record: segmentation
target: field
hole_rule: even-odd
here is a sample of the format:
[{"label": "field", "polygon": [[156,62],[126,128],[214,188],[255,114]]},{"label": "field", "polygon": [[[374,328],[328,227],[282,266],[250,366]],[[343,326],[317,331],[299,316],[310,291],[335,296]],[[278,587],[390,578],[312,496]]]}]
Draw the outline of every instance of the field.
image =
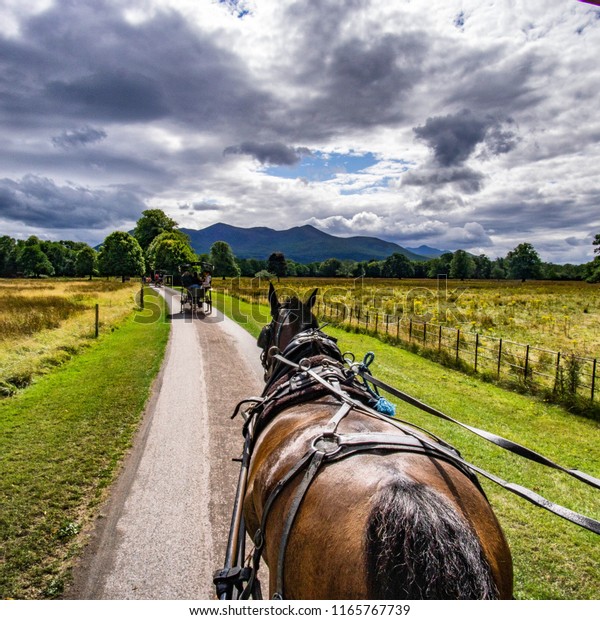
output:
[{"label": "field", "polygon": [[[566,353],[573,352],[582,356],[596,357],[600,352],[600,285],[575,282],[467,280],[367,279],[330,279],[284,278],[277,285],[289,294],[306,295],[315,288],[319,289],[320,299],[330,304],[340,304],[348,309],[360,307],[362,314],[370,313],[428,322],[507,339]],[[246,279],[237,279],[223,283],[215,279],[215,286],[246,299],[260,299],[265,303],[269,282]]]},{"label": "field", "polygon": [[[537,393],[578,413],[596,418],[600,417],[600,365],[597,358],[600,350],[600,298],[598,286],[579,282],[534,282],[496,281],[368,280],[360,278],[355,280],[284,279],[278,285],[283,294],[304,296],[315,288],[320,289],[316,312],[321,321],[344,327],[347,331],[376,334],[383,340],[417,351],[426,356],[526,392]],[[244,301],[267,303],[267,283],[242,279],[220,284],[224,292]]]},{"label": "field", "polygon": [[139,290],[139,284],[112,280],[0,280],[0,397],[12,395],[16,390],[28,386],[35,378],[62,364],[80,350],[87,347],[95,336],[95,304],[99,305],[99,333],[110,330],[136,307],[135,295]]},{"label": "field", "polygon": [[[569,414],[560,407],[480,381],[476,378],[439,365],[365,334],[349,333],[330,325],[323,331],[337,338],[341,350],[353,352],[359,360],[368,351],[375,352],[375,360],[371,368],[374,375],[467,424],[499,434],[533,449],[567,467],[580,469],[598,477],[600,473],[600,454],[597,437],[600,428],[597,422]],[[515,598],[522,599],[596,599],[598,595],[600,552],[597,536],[532,505],[482,478],[482,484],[506,534],[513,556],[515,571]],[[503,451],[459,428],[397,401],[397,417],[430,430],[458,448],[465,459],[508,481],[529,487],[549,499],[595,518],[600,518],[598,491],[556,471],[550,470]],[[256,337],[268,319],[268,306],[216,294],[215,303]]]},{"label": "field", "polygon": [[[60,597],[68,580],[74,557],[80,552],[84,534],[90,526],[136,430],[153,381],[160,367],[169,333],[169,322],[148,316],[163,305],[161,301],[149,300],[144,311],[135,308],[132,296],[137,287],[96,281],[92,283],[52,283],[53,294],[64,293],[67,299],[62,306],[69,308],[71,315],[52,328],[47,323],[41,330],[20,340],[14,336],[3,341],[3,359],[18,367],[11,354],[25,346],[29,361],[41,372],[51,367],[55,370],[35,375],[35,381],[26,389],[17,391],[12,397],[0,399],[0,592],[0,598],[33,599]],[[98,339],[89,338],[94,334],[94,313],[88,305],[99,299],[103,319]],[[29,301],[40,302],[38,287],[21,286],[21,294]],[[60,367],[42,361],[63,351],[69,346],[69,360],[59,356]],[[72,311],[71,303],[83,306]],[[53,305],[60,307],[59,299]]]}]

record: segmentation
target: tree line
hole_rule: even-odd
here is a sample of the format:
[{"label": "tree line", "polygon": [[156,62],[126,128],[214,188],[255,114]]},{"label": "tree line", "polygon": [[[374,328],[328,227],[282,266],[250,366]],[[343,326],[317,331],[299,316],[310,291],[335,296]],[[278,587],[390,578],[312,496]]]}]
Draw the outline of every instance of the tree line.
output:
[{"label": "tree line", "polygon": [[70,241],[45,241],[32,236],[25,240],[16,240],[8,236],[0,236],[0,277],[22,276],[29,277],[52,276],[140,276],[158,271],[167,274],[176,274],[182,264],[205,261],[213,265],[213,275],[220,277],[287,277],[359,277],[382,278],[434,278],[443,274],[455,279],[532,279],[600,281],[600,233],[593,240],[595,259],[583,265],[544,263],[531,243],[520,243],[504,257],[493,260],[484,255],[474,256],[461,249],[424,261],[412,261],[399,252],[381,260],[357,261],[330,258],[324,261],[302,264],[285,257],[284,253],[275,251],[265,260],[235,257],[229,245],[223,241],[214,242],[208,254],[197,255],[191,247],[189,237],[177,229],[178,224],[159,209],[151,209],[143,212],[132,233],[117,231],[108,235],[97,251],[86,243]]}]

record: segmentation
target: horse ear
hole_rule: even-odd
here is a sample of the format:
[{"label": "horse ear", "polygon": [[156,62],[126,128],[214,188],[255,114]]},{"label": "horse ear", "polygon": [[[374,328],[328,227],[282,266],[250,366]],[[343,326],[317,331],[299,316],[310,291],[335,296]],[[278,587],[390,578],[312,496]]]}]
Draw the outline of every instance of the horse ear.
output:
[{"label": "horse ear", "polygon": [[318,288],[316,288],[312,293],[307,301],[305,305],[307,306],[309,310],[312,310],[313,306],[315,305],[317,293],[318,293]]},{"label": "horse ear", "polygon": [[270,305],[271,311],[271,317],[276,318],[279,309],[279,305],[276,292],[274,286],[270,281],[269,286],[269,290],[268,297]]}]

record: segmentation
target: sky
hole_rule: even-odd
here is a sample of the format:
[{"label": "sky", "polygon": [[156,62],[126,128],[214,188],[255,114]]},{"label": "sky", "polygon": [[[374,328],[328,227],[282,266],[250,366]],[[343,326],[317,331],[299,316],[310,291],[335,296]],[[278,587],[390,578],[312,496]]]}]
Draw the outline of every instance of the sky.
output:
[{"label": "sky", "polygon": [[280,230],[308,224],[337,236],[372,235],[410,248],[424,244],[452,252],[459,248],[496,258],[524,242],[532,243],[544,261],[582,263],[593,259],[592,239],[600,230],[600,7],[577,0],[80,0],[0,0],[0,235],[80,240],[95,245],[115,230],[131,230],[144,209],[160,208],[183,227],[199,229],[220,222],[242,227],[267,226]]}]

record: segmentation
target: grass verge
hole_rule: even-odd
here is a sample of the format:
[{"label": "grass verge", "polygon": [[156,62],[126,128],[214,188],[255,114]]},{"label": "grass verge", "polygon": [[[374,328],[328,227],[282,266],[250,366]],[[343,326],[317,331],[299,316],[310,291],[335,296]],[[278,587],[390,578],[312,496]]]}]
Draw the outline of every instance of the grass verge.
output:
[{"label": "grass verge", "polygon": [[[539,452],[568,468],[576,468],[600,477],[600,455],[597,438],[600,425],[592,420],[572,416],[561,408],[487,383],[452,369],[442,367],[405,350],[394,347],[368,335],[351,333],[327,326],[324,331],[337,338],[340,349],[352,351],[358,357],[369,351],[376,353],[372,371],[376,376],[421,400],[466,423],[507,437]],[[482,483],[504,530],[512,550],[515,569],[515,597],[521,599],[596,599],[598,595],[600,552],[597,536],[530,504],[483,479]],[[397,403],[397,417],[416,423],[439,435],[457,447],[465,459],[509,481],[519,483],[556,502],[595,518],[600,518],[600,504],[597,491],[560,473],[540,466],[508,453],[447,422],[430,416],[403,403]],[[218,295],[216,305],[256,337],[268,318],[268,309]]]},{"label": "grass verge", "polygon": [[0,548],[0,598],[34,599],[59,597],[69,573],[70,563],[82,544],[81,531],[89,522],[112,480],[136,430],[153,381],[160,367],[168,338],[169,324],[156,314],[157,304],[152,304],[152,318],[147,311],[136,311],[109,332],[103,333],[94,345],[12,398],[0,401]]}]

